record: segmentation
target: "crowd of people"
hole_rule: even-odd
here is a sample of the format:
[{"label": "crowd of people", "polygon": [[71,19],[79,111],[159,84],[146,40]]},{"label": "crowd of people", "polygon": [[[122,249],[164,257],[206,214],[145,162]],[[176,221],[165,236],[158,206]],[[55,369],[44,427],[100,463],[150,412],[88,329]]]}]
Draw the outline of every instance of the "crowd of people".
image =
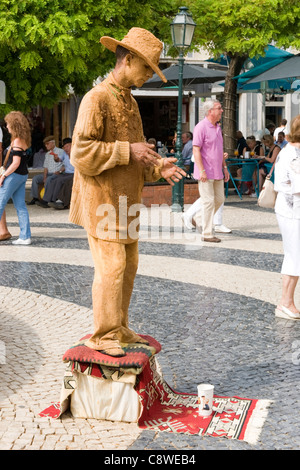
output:
[{"label": "crowd of people", "polygon": [[[245,157],[246,151],[262,159],[259,168],[260,189],[270,169],[266,164],[275,165],[275,188],[277,195],[275,210],[283,241],[284,259],[281,270],[283,277],[281,299],[275,310],[276,316],[291,319],[300,319],[300,313],[294,302],[294,296],[300,273],[300,114],[292,121],[289,133],[285,136],[284,129],[285,121],[272,133],[264,134],[260,142],[255,136],[250,136],[245,139],[239,130],[237,134],[238,152]],[[221,223],[224,204],[224,184],[229,178],[226,162],[228,156],[223,150],[223,138],[220,123],[223,110],[221,104],[215,100],[207,100],[204,104],[205,118],[196,125],[193,133],[187,132],[183,134],[183,160],[186,172],[176,173],[174,169],[175,159],[166,158],[168,165],[164,171],[161,167],[159,174],[169,179],[169,174],[173,180],[172,184],[188,174],[192,165],[194,178],[198,181],[200,198],[183,214],[183,221],[188,229],[195,229],[194,215],[201,210],[202,216],[202,238],[204,242],[218,243],[222,240],[214,236],[216,232],[232,232]],[[20,112],[10,112],[4,119],[11,138],[10,144],[3,152],[2,164],[4,168],[0,177],[0,241],[10,239],[11,235],[7,226],[5,211],[6,205],[11,198],[17,212],[20,229],[19,238],[11,243],[18,245],[31,245],[31,233],[29,216],[25,200],[25,186],[28,176],[28,156],[27,151],[31,144],[31,132],[27,118]],[[62,148],[57,147],[54,136],[48,136],[42,141],[47,150],[45,156],[43,174],[36,174],[32,180],[30,205],[36,204],[43,208],[53,207],[59,209],[70,207],[74,176],[74,167],[70,161],[72,138],[63,139]],[[155,142],[149,141],[147,147],[149,152]],[[152,158],[160,155],[154,152]],[[77,142],[77,155],[80,150]],[[72,219],[77,220],[73,212]],[[90,240],[91,248],[95,248]],[[41,194],[41,185],[44,189]]]},{"label": "crowd of people", "polygon": [[[235,153],[236,156],[244,158],[255,158],[260,160],[259,165],[259,175],[255,169],[253,175],[253,180],[245,183],[243,188],[240,184],[239,189],[242,193],[250,196],[251,197],[258,197],[253,187],[257,185],[257,179],[259,182],[259,193],[261,190],[265,180],[270,171],[271,167],[275,161],[281,149],[283,149],[288,142],[284,131],[286,130],[287,120],[283,119],[277,129],[273,123],[271,123],[262,131],[257,132],[256,136],[252,135],[244,137],[241,131],[237,131],[237,147]],[[242,179],[242,167],[240,166],[237,170],[237,178]]]},{"label": "crowd of people", "polygon": [[[275,168],[275,179],[274,186],[277,193],[275,211],[283,241],[284,257],[281,271],[282,275],[282,293],[280,301],[275,310],[275,316],[282,318],[296,320],[300,320],[300,312],[295,303],[295,290],[298,283],[300,272],[300,114],[292,121],[289,133],[285,136],[287,121],[283,120],[277,129],[273,124],[267,127],[260,142],[255,136],[249,136],[245,140],[240,130],[237,134],[238,150],[236,155],[244,155],[248,152],[262,159],[259,165],[260,190],[271,166]],[[185,225],[192,230],[191,220],[197,211],[202,211],[202,237],[203,241],[217,242],[222,241],[212,235],[213,219],[222,206],[222,198],[220,189],[224,181],[228,180],[228,175],[226,171],[226,156],[223,152],[222,139],[219,124],[222,109],[220,103],[216,101],[208,101],[205,107],[206,114],[204,120],[199,123],[194,130],[193,149],[196,166],[195,176],[199,181],[199,191],[201,196],[189,209],[184,216]],[[219,170],[219,173],[213,171]]]}]

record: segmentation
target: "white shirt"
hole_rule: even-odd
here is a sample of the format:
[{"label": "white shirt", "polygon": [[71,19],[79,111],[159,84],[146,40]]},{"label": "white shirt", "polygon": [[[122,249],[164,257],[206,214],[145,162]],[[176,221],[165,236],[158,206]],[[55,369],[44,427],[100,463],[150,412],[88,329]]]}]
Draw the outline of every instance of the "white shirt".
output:
[{"label": "white shirt", "polygon": [[58,148],[54,146],[54,149],[46,153],[44,163],[44,168],[47,168],[49,173],[55,173],[60,170],[63,165],[62,161],[56,162],[52,154],[53,153],[57,154],[61,160],[64,153],[63,149]]},{"label": "white shirt", "polygon": [[284,127],[280,127],[276,128],[273,135],[275,140],[279,139],[278,138],[278,133],[280,132],[284,132],[286,135],[286,131],[287,129],[285,125]]},{"label": "white shirt", "polygon": [[300,149],[288,143],[279,153],[275,166],[275,180],[274,189],[278,192],[275,207],[275,212],[284,217],[300,219]]}]

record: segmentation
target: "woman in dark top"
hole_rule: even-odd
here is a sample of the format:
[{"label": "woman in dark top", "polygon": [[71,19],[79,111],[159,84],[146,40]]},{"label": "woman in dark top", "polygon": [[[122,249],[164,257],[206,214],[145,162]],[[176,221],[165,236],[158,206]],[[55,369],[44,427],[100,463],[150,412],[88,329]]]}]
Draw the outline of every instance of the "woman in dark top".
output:
[{"label": "woman in dark top", "polygon": [[27,245],[31,244],[31,234],[29,216],[25,201],[25,185],[28,177],[27,160],[26,150],[30,147],[31,139],[30,125],[27,119],[21,112],[14,111],[5,116],[5,120],[8,130],[11,135],[11,144],[7,151],[9,156],[5,165],[5,172],[0,178],[0,219],[2,216],[6,205],[11,198],[17,211],[20,229],[20,235],[19,239],[14,241],[13,244],[22,245]]},{"label": "woman in dark top", "polygon": [[262,146],[256,139],[255,136],[248,136],[246,140],[246,146],[243,150],[243,157],[245,157],[245,153],[248,152],[250,157],[262,157],[264,154]]},{"label": "woman in dark top", "polygon": [[275,143],[272,135],[264,135],[262,141],[263,142],[265,146],[269,148],[269,151],[267,155],[264,159],[259,165],[259,191],[261,191],[264,182],[266,177],[270,171],[265,164],[265,163],[269,163],[273,164],[275,162],[278,155],[281,150],[280,146],[276,144]]}]

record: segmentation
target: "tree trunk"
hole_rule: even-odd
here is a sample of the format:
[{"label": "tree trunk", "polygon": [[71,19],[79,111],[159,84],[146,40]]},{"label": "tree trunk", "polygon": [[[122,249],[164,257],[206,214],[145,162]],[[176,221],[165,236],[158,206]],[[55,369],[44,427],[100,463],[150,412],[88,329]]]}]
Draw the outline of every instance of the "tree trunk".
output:
[{"label": "tree trunk", "polygon": [[224,107],[223,123],[224,151],[233,156],[237,141],[236,137],[237,125],[237,102],[238,98],[237,89],[237,81],[231,79],[240,74],[244,63],[248,56],[235,54],[230,57],[230,62],[225,81],[223,109]]}]

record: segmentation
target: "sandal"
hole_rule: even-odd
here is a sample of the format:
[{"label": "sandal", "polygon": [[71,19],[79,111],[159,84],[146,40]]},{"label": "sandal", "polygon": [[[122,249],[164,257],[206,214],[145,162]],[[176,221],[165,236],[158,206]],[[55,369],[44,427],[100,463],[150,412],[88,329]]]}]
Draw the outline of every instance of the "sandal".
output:
[{"label": "sandal", "polygon": [[300,320],[300,313],[293,312],[287,308],[283,306],[278,306],[275,310],[275,316],[278,317],[288,319],[296,320]]}]

